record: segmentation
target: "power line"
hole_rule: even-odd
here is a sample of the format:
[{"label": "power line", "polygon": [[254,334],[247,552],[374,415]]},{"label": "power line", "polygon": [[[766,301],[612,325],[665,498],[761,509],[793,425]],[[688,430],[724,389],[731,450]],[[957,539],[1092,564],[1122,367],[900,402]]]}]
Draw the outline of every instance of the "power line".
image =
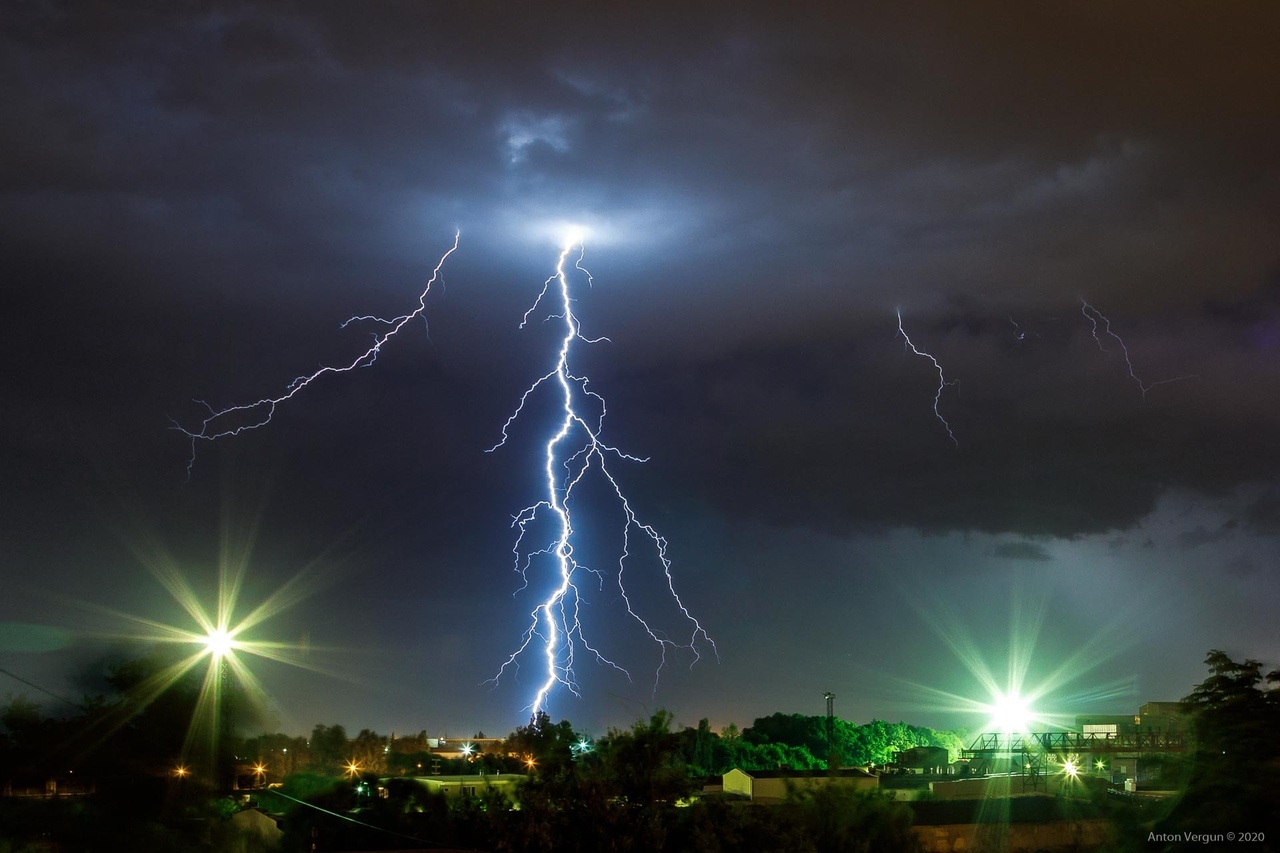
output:
[{"label": "power line", "polygon": [[39,691],[79,710],[84,711],[89,710],[82,705],[67,699],[6,669],[0,667],[0,673],[8,676],[27,686]]},{"label": "power line", "polygon": [[267,791],[283,798],[323,813],[349,822],[370,829],[435,847],[445,846],[435,842],[363,822],[344,814],[332,811],[311,803],[295,798],[275,789],[268,788]]}]

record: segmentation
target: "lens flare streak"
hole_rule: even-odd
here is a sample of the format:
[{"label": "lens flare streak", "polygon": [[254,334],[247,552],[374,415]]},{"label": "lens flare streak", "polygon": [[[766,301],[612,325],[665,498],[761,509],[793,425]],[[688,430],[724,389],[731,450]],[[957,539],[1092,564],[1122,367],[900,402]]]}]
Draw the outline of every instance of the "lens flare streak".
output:
[{"label": "lens flare streak", "polygon": [[[579,234],[563,245],[554,273],[547,278],[538,297],[522,318],[520,329],[527,325],[532,314],[548,299],[558,302],[547,319],[563,322],[563,333],[553,367],[526,388],[516,409],[501,428],[501,438],[488,452],[495,452],[509,441],[509,431],[534,393],[547,384],[557,389],[562,411],[558,426],[544,445],[545,498],[517,512],[511,526],[517,529],[514,567],[524,580],[521,591],[529,586],[528,572],[536,556],[551,557],[557,580],[554,590],[530,612],[530,623],[520,643],[491,680],[495,682],[527,652],[537,650],[546,672],[528,708],[534,716],[545,709],[551,692],[558,684],[579,696],[574,668],[579,646],[601,663],[630,676],[627,671],[588,641],[581,618],[584,600],[577,585],[580,572],[590,572],[603,587],[605,574],[580,563],[575,554],[575,531],[572,507],[575,490],[592,471],[610,488],[622,511],[621,552],[613,576],[628,614],[660,649],[660,660],[654,675],[654,691],[670,653],[680,648],[692,651],[695,663],[702,658],[701,642],[716,650],[715,643],[677,594],[665,537],[639,518],[606,462],[610,457],[635,463],[647,461],[604,442],[601,437],[606,411],[605,398],[589,388],[589,378],[573,373],[569,361],[575,343],[593,344],[608,339],[583,337],[580,322],[573,312],[567,264],[576,247],[578,251],[573,266],[592,285],[592,276],[582,264],[586,250]],[[665,587],[689,631],[687,639],[673,640],[636,611],[624,581],[634,537],[648,539],[665,575]],[[527,545],[531,524],[548,517],[556,534],[553,541],[541,547]]]}]

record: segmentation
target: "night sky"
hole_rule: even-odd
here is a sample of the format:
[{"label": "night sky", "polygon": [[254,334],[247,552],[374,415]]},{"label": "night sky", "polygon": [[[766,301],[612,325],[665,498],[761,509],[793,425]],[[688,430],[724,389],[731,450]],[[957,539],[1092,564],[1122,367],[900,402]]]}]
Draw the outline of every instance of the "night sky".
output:
[{"label": "night sky", "polygon": [[[1240,4],[1227,16],[1191,3],[909,4],[784,12],[779,4],[308,3],[10,3],[0,21],[0,276],[3,283],[0,667],[71,699],[99,688],[99,664],[135,626],[103,609],[194,628],[148,566],[170,563],[211,603],[220,562],[245,565],[240,615],[300,574],[297,600],[251,633],[293,645],[311,670],[253,661],[270,699],[262,727],[303,734],[317,723],[452,735],[503,734],[527,720],[535,662],[489,686],[552,580],[536,562],[526,591],[513,568],[511,516],[540,499],[541,454],[555,399],[535,403],[502,449],[488,454],[526,387],[554,364],[555,323],[519,323],[554,267],[565,223],[582,223],[593,286],[572,278],[583,333],[610,340],[574,350],[576,366],[609,402],[603,438],[648,463],[610,463],[639,517],[667,537],[677,590],[717,643],[720,658],[672,654],[654,692],[656,657],[608,583],[583,587],[593,641],[634,676],[578,658],[579,697],[557,690],[549,711],[594,732],[667,707],[681,724],[749,722],[774,711],[822,714],[828,689],[842,718],[983,727],[926,687],[985,701],[977,669],[1055,688],[1036,707],[1069,713],[1124,713],[1190,692],[1209,648],[1280,663],[1280,144],[1275,3]],[[205,410],[281,395],[293,378],[362,353],[377,327],[343,319],[410,312],[457,229],[461,241],[426,300],[427,323],[407,326],[366,370],[320,378],[279,409],[269,427],[195,448],[172,425],[196,428]],[[593,567],[616,561],[617,507],[584,490],[579,526]],[[647,555],[637,552],[634,594],[661,626],[679,627]],[[933,413],[938,371],[899,337],[897,311],[914,344],[938,358],[948,381]],[[0,694],[58,702],[4,676]]]}]

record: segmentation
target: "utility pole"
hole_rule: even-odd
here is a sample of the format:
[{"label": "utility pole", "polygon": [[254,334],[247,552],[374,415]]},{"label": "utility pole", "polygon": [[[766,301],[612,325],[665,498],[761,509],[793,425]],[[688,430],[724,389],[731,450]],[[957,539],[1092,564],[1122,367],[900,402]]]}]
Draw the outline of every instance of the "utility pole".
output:
[{"label": "utility pole", "polygon": [[825,691],[823,695],[826,701],[826,732],[828,751],[828,761],[829,769],[837,769],[830,767],[832,757],[834,757],[836,751],[834,725],[834,694],[829,691]]}]

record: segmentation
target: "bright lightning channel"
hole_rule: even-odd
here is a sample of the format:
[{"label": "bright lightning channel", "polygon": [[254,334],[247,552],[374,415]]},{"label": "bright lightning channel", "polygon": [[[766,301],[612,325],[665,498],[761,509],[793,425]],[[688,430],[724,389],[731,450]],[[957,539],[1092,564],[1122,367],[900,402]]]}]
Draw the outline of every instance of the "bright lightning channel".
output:
[{"label": "bright lightning channel", "polygon": [[1108,353],[1099,334],[1099,321],[1102,321],[1102,332],[1117,342],[1123,355],[1129,377],[1138,385],[1144,403],[1147,393],[1156,386],[1178,382],[1186,379],[1197,378],[1196,375],[1186,375],[1145,383],[1136,374],[1126,345],[1123,339],[1112,330],[1110,319],[1085,300],[1081,299],[1081,313],[1090,321],[1092,335],[1101,352]]},{"label": "bright lightning channel", "polygon": [[389,327],[384,331],[374,335],[374,343],[345,366],[324,366],[310,374],[297,377],[288,385],[284,394],[276,397],[262,398],[256,402],[216,409],[203,400],[195,400],[209,411],[197,430],[188,429],[174,421],[173,428],[187,436],[191,442],[191,451],[187,465],[187,475],[189,479],[195,460],[198,441],[214,441],[264,426],[271,421],[278,405],[288,400],[319,378],[327,374],[348,372],[373,364],[384,345],[411,321],[421,318],[425,324],[426,300],[433,284],[439,279],[443,265],[459,246],[460,234],[458,230],[450,248],[442,255],[419,296],[417,307],[410,312],[390,319],[367,315],[351,317],[340,325],[344,329],[353,322],[375,322]]},{"label": "bright lightning channel", "polygon": [[946,386],[955,384],[955,381],[946,380],[942,367],[936,358],[929,353],[918,349],[904,330],[900,309],[897,313],[898,324],[897,331],[902,337],[907,347],[915,354],[929,360],[937,371],[939,378],[939,382],[934,400],[933,411],[946,430],[948,435],[958,448],[958,441],[946,419],[942,415],[939,408],[942,394]]},{"label": "bright lightning channel", "polygon": [[[514,545],[515,567],[528,587],[528,571],[535,556],[549,556],[555,565],[556,588],[530,612],[530,626],[524,631],[521,643],[491,679],[496,683],[509,666],[519,667],[519,657],[536,647],[545,667],[545,675],[528,708],[534,716],[545,709],[552,690],[559,684],[579,696],[574,667],[579,644],[599,662],[630,676],[626,669],[604,655],[586,638],[580,616],[583,603],[575,577],[582,571],[592,572],[603,585],[603,574],[581,564],[575,556],[575,532],[572,507],[574,491],[592,470],[612,488],[623,514],[622,545],[615,577],[628,613],[660,649],[661,658],[654,676],[654,692],[669,652],[683,648],[692,651],[695,665],[702,656],[698,643],[705,641],[718,656],[715,643],[676,593],[666,539],[650,525],[641,521],[606,464],[608,456],[634,462],[645,462],[601,440],[606,409],[604,397],[589,388],[589,378],[573,373],[569,360],[575,343],[593,344],[608,339],[583,337],[580,322],[573,312],[567,263],[577,249],[573,267],[592,283],[591,273],[581,265],[586,253],[582,230],[575,229],[562,246],[554,272],[546,279],[538,297],[522,318],[521,329],[545,299],[557,303],[547,318],[561,321],[564,329],[553,367],[527,387],[516,409],[501,429],[501,440],[488,451],[496,451],[508,442],[508,431],[536,390],[547,384],[558,389],[563,415],[544,446],[545,497],[514,515],[512,526],[519,531]],[[664,572],[667,590],[689,628],[688,641],[675,642],[635,611],[623,580],[633,532],[648,539]],[[554,540],[540,547],[525,544],[533,522],[549,513],[555,534]]]}]

